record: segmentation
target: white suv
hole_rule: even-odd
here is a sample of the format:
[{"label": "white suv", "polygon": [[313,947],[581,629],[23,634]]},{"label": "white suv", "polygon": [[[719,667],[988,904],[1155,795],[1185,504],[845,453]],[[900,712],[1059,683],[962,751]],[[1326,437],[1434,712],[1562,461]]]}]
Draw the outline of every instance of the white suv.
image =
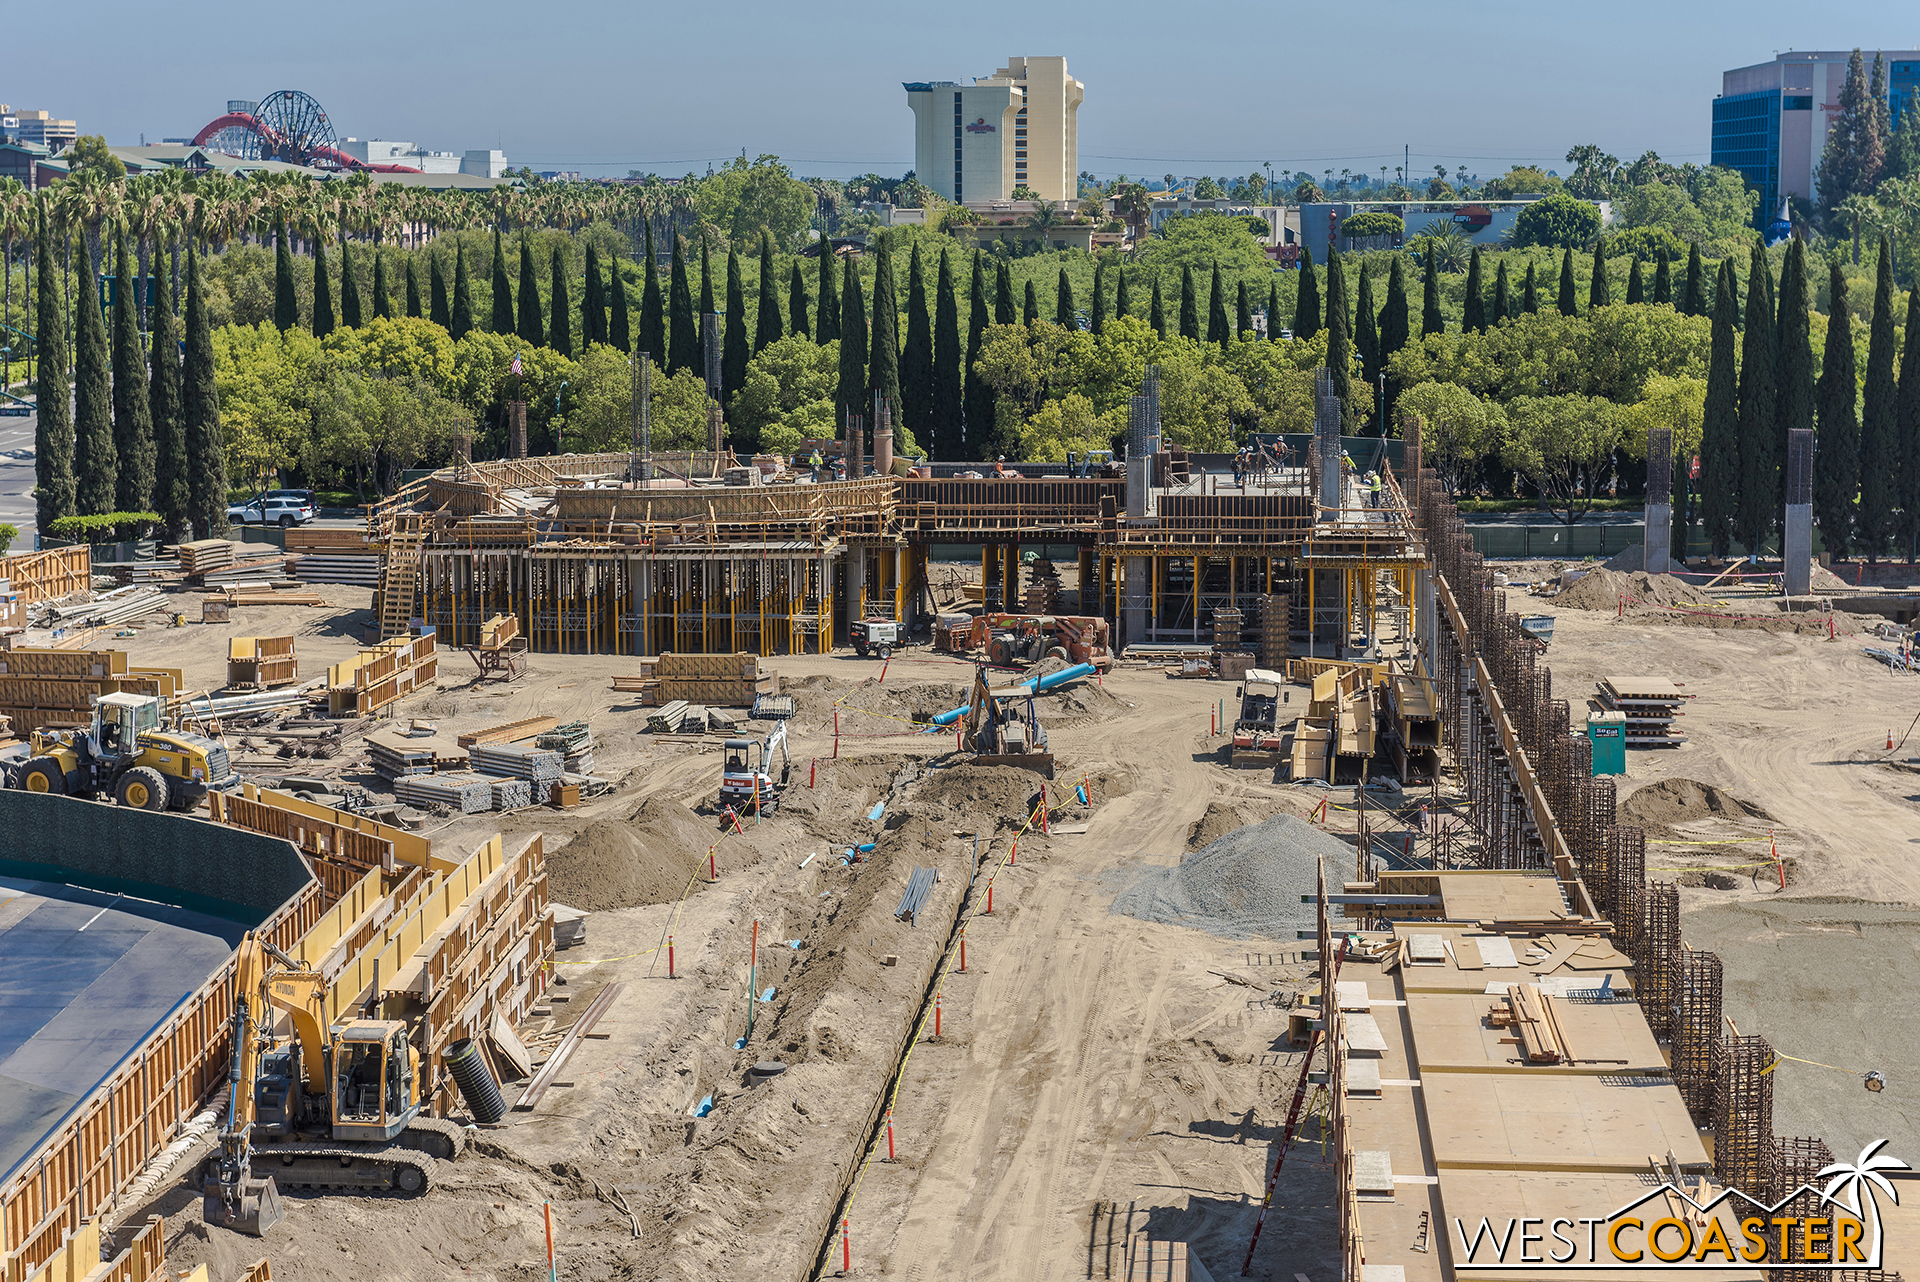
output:
[{"label": "white suv", "polygon": [[284,528],[307,523],[314,519],[315,511],[311,503],[292,497],[269,496],[264,500],[255,500],[246,504],[230,505],[227,510],[227,517],[230,522],[244,525],[249,523],[276,524]]}]

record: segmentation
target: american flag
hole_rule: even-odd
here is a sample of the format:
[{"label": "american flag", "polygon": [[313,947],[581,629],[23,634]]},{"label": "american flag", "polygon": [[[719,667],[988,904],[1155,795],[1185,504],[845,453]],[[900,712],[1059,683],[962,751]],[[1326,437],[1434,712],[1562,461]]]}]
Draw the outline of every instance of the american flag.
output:
[{"label": "american flag", "polygon": [[523,374],[521,357],[520,353],[516,352],[511,363],[511,373],[517,377]]}]

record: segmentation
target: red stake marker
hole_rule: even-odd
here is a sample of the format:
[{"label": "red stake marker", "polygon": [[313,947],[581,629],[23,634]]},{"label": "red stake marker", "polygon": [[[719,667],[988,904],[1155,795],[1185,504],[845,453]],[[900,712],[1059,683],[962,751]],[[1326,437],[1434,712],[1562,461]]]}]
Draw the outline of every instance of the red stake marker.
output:
[{"label": "red stake marker", "polygon": [[959,964],[958,969],[959,973],[966,973],[966,945],[963,926],[959,938]]},{"label": "red stake marker", "polygon": [[986,915],[991,915],[993,911],[992,902],[993,887],[991,879],[987,887],[986,900],[986,905],[984,911]]},{"label": "red stake marker", "polygon": [[675,979],[674,940],[670,934],[667,943],[667,956],[669,971],[669,980]]},{"label": "red stake marker", "polygon": [[811,759],[809,778],[809,786],[810,790],[816,787],[817,765],[817,759]]},{"label": "red stake marker", "polygon": [[888,1149],[888,1156],[886,1160],[890,1163],[894,1162],[896,1157],[892,1110],[888,1109],[886,1124]]},{"label": "red stake marker", "polygon": [[850,1219],[843,1219],[843,1276],[851,1274],[850,1227]]},{"label": "red stake marker", "polygon": [[715,856],[715,847],[710,847],[709,855],[710,869],[710,881],[717,884],[717,864]]},{"label": "red stake marker", "polygon": [[941,1034],[942,1016],[941,996],[937,991],[934,1015],[934,1037],[938,1038]]}]

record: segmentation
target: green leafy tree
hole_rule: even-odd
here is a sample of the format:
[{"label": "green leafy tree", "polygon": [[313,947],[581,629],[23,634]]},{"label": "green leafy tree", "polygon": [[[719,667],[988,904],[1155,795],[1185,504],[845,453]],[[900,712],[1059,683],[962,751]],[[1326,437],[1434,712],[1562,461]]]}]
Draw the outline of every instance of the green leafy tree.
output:
[{"label": "green leafy tree", "polygon": [[994,391],[981,376],[978,365],[986,332],[989,327],[988,295],[982,252],[976,248],[973,257],[970,285],[970,314],[964,378],[965,426],[965,448],[962,456],[978,460],[984,459],[991,442],[995,424]]},{"label": "green leafy tree", "polygon": [[1423,256],[1423,294],[1422,337],[1445,333],[1445,324],[1440,305],[1440,295],[1435,255],[1429,253]]},{"label": "green leafy tree", "polygon": [[1425,381],[1409,386],[1399,397],[1395,410],[1403,439],[1414,422],[1420,425],[1423,464],[1433,468],[1448,494],[1458,493],[1475,467],[1497,450],[1506,419],[1499,403],[1479,397],[1453,382]]},{"label": "green leafy tree", "polygon": [[834,396],[838,357],[837,344],[816,345],[803,334],[776,340],[751,358],[742,388],[731,398],[730,413],[736,430],[752,434],[763,452],[787,455],[799,450],[803,440],[835,437]]},{"label": "green leafy tree", "polygon": [[545,326],[541,313],[541,301],[537,285],[537,277],[530,239],[523,233],[520,243],[518,293],[514,331],[523,342],[534,348],[547,347]]},{"label": "green leafy tree", "polygon": [[1920,172],[1920,85],[1911,88],[1899,114],[1898,127],[1889,132],[1882,180],[1913,177]]},{"label": "green leafy tree", "polygon": [[1264,246],[1252,233],[1247,219],[1209,211],[1187,216],[1168,217],[1137,253],[1138,260],[1160,274],[1187,267],[1203,270],[1215,264],[1232,274],[1265,273],[1271,269]]},{"label": "green leafy tree", "polygon": [[1775,500],[1778,496],[1776,443],[1778,398],[1776,383],[1774,322],[1764,282],[1769,270],[1764,248],[1756,243],[1753,250],[1740,365],[1737,451],[1740,476],[1735,512],[1736,529],[1749,550],[1759,549],[1774,523]]},{"label": "green leafy tree", "polygon": [[[1116,318],[1131,317],[1133,313],[1127,274],[1124,266],[1116,267],[1116,282],[1114,300],[1114,314]],[[1277,324],[1277,312],[1274,318]]]},{"label": "green leafy tree", "polygon": [[491,332],[502,335],[515,334],[515,302],[508,274],[500,230],[496,227],[494,233],[492,267],[490,276],[491,304],[490,326]]},{"label": "green leafy tree", "polygon": [[1606,257],[1606,244],[1604,236],[1595,240],[1590,283],[1589,308],[1610,306],[1610,285]]},{"label": "green leafy tree", "polygon": [[1623,439],[1628,416],[1624,407],[1602,399],[1571,394],[1546,397],[1517,396],[1504,407],[1509,425],[1500,454],[1502,462],[1524,477],[1538,491],[1543,505],[1570,526],[1591,510],[1612,467],[1614,454]]},{"label": "green leafy tree", "polygon": [[899,375],[901,402],[899,424],[909,438],[917,442],[931,444],[936,438],[934,422],[934,339],[930,315],[931,307],[926,288],[925,269],[919,242],[915,241],[910,252],[906,327],[901,349]]},{"label": "green leafy tree", "polygon": [[[148,395],[155,450],[155,481],[149,509],[160,513],[170,540],[178,542],[189,527],[190,509],[185,428],[182,408],[180,333],[173,309],[171,289],[157,289],[149,318],[152,346]],[[40,426],[44,429],[47,420],[43,413]]]},{"label": "green leafy tree", "polygon": [[591,240],[586,243],[584,258],[581,337],[583,354],[592,344],[607,343],[606,320],[606,298],[598,261],[598,249]]},{"label": "green leafy tree", "polygon": [[1835,557],[1843,557],[1857,545],[1852,513],[1860,485],[1861,465],[1855,358],[1847,281],[1838,258],[1830,261],[1829,310],[1822,369],[1816,391],[1818,421],[1813,492],[1814,517],[1828,548]]},{"label": "green leafy tree", "polygon": [[571,357],[575,354],[572,338],[572,309],[570,301],[566,250],[557,243],[553,249],[550,262],[549,336],[547,346],[564,356]]},{"label": "green leafy tree", "polygon": [[[277,220],[275,227],[276,248],[275,257],[275,299],[274,324],[282,333],[299,326],[299,304],[294,280],[292,256],[288,243],[285,220]],[[121,510],[145,510],[139,508]]]},{"label": "green leafy tree", "polygon": [[959,458],[964,450],[963,382],[957,299],[949,252],[943,247],[938,267],[932,345],[932,365],[928,373],[929,397],[927,432],[923,439],[929,451],[947,459]]},{"label": "green leafy tree", "polygon": [[333,332],[335,325],[335,313],[332,298],[329,269],[324,241],[316,240],[314,248],[313,308],[310,327],[314,337],[323,339]]},{"label": "green leafy tree", "polygon": [[[133,512],[150,510],[154,487],[155,447],[144,355],[133,288],[117,289],[113,306],[112,358],[113,362],[113,433],[117,465],[115,510]],[[121,282],[132,282],[125,235],[115,235],[116,275]]]},{"label": "green leafy tree", "polygon": [[1345,286],[1343,257],[1336,251],[1329,251],[1327,258],[1327,364],[1334,392],[1350,415],[1354,409],[1351,385],[1352,347],[1351,315]]},{"label": "green leafy tree", "polygon": [[669,279],[668,344],[668,369],[670,374],[686,370],[703,379],[704,367],[701,359],[698,332],[684,254],[684,241],[676,236],[673,244]]},{"label": "green leafy tree", "polygon": [[74,429],[75,506],[79,515],[96,515],[114,511],[117,494],[117,462],[112,424],[109,347],[98,292],[90,278],[84,278],[75,290]]},{"label": "green leafy tree", "polygon": [[[730,249],[727,262],[726,291],[726,314],[723,322],[722,371],[722,404],[744,385],[752,350],[747,333],[747,320],[740,260],[737,250]],[[733,437],[740,449],[747,452],[757,451],[759,444],[757,435],[742,431],[740,425],[729,420]]]},{"label": "green leafy tree", "polygon": [[[1915,545],[1920,542],[1920,340],[1920,285],[1909,291],[1905,330],[1908,338],[1903,347],[1895,404],[1895,431],[1900,458],[1898,502],[1903,515],[1901,531],[1909,542],[1909,561],[1914,560]],[[1907,124],[1907,112],[1903,111],[1902,126]],[[1911,100],[1907,110],[1914,110]]]},{"label": "green leafy tree", "polygon": [[1776,323],[1776,366],[1779,401],[1776,423],[1775,457],[1782,462],[1780,481],[1775,500],[1776,506],[1784,504],[1788,433],[1794,430],[1813,430],[1815,377],[1811,344],[1810,321],[1812,302],[1803,240],[1791,238],[1783,267]]},{"label": "green leafy tree", "polygon": [[1663,252],[1658,258],[1655,273],[1653,292],[1651,301],[1657,305],[1671,305],[1673,301],[1672,279],[1669,256]]},{"label": "green leafy tree", "polygon": [[1870,325],[1860,428],[1860,490],[1855,532],[1862,548],[1871,560],[1884,549],[1888,538],[1894,531],[1903,459],[1897,414],[1896,357],[1898,344],[1894,319],[1892,256],[1890,241],[1883,236],[1880,246],[1874,303]]},{"label": "green leafy tree", "polygon": [[348,328],[360,328],[365,322],[357,274],[353,261],[351,241],[343,237],[341,244],[341,275],[340,320],[342,325]]},{"label": "green leafy tree", "polygon": [[627,293],[620,271],[619,259],[616,255],[610,259],[606,280],[610,306],[607,342],[624,355],[632,353],[631,323]]},{"label": "green leafy tree", "polygon": [[1156,275],[1152,286],[1149,310],[1149,323],[1158,338],[1165,340],[1168,335],[1168,327],[1166,323],[1165,310],[1160,281]]},{"label": "green leafy tree", "polygon": [[730,242],[752,244],[763,232],[785,247],[796,243],[807,228],[816,207],[816,195],[806,183],[799,181],[777,156],[762,155],[749,164],[743,154],[697,185],[694,198],[702,219],[725,231]]},{"label": "green leafy tree", "polygon": [[789,330],[792,335],[810,339],[812,335],[809,319],[809,301],[799,261],[796,257],[791,268],[788,292]]},{"label": "green leafy tree", "polygon": [[842,303],[838,294],[835,273],[837,260],[832,251],[830,239],[823,239],[820,258],[815,333],[816,341],[823,344],[836,341],[841,337],[840,323],[842,314]]},{"label": "green leafy tree", "polygon": [[1524,281],[1520,311],[1523,316],[1537,314],[1539,307],[1539,299],[1535,264],[1529,261]]},{"label": "green leafy tree", "polygon": [[1300,255],[1293,332],[1296,340],[1310,339],[1319,333],[1322,325],[1322,313],[1317,279],[1314,270],[1311,247],[1302,245]]},{"label": "green leafy tree", "polygon": [[1683,314],[1697,316],[1706,314],[1706,288],[1704,268],[1698,244],[1696,241],[1690,248],[1683,299],[1680,310]]},{"label": "green leafy tree", "polygon": [[1712,336],[1702,425],[1700,493],[1703,524],[1715,556],[1724,557],[1730,551],[1739,509],[1740,466],[1737,379],[1735,364],[1735,286],[1731,259],[1722,260],[1718,273],[1712,319]]},{"label": "green leafy tree", "polygon": [[386,270],[386,258],[375,249],[373,257],[373,318],[390,318],[393,313],[391,292]]},{"label": "green leafy tree", "polygon": [[1601,215],[1598,206],[1562,192],[1556,192],[1525,206],[1516,217],[1512,235],[1513,244],[1518,248],[1541,247],[1569,249],[1583,247],[1594,240],[1601,228]]},{"label": "green leafy tree", "polygon": [[852,441],[850,417],[867,415],[867,353],[868,325],[860,278],[850,258],[844,262],[840,293],[839,362],[835,401],[837,420],[842,439]]},{"label": "green leafy tree", "polygon": [[900,335],[897,296],[897,279],[892,265],[891,245],[882,238],[874,256],[874,297],[868,341],[868,394],[883,396],[894,417],[897,443],[906,433],[902,418],[905,407],[902,400],[900,373]]},{"label": "green leafy tree", "polygon": [[1363,264],[1357,272],[1358,277],[1354,342],[1360,358],[1363,378],[1369,389],[1378,387],[1377,377],[1382,367],[1379,334],[1370,281]]},{"label": "green leafy tree", "polygon": [[1097,339],[1103,331],[1107,307],[1107,301],[1104,276],[1105,270],[1105,260],[1096,260],[1095,264],[1088,330]]},{"label": "green leafy tree", "polygon": [[1035,283],[1030,277],[1025,284],[1021,323],[1030,329],[1039,322],[1039,308]]},{"label": "green leafy tree", "polygon": [[405,295],[406,315],[410,318],[423,318],[425,314],[416,265],[416,258],[410,254],[406,261],[405,276]]},{"label": "green leafy tree", "polygon": [[1823,215],[1831,221],[1838,207],[1854,194],[1872,195],[1885,163],[1885,136],[1880,125],[1885,107],[1884,93],[1876,100],[1870,90],[1860,49],[1853,49],[1838,98],[1838,111],[1828,125],[1825,145],[1816,171],[1815,182]]},{"label": "green leafy tree", "polygon": [[[428,317],[436,324],[452,332],[452,316],[450,296],[440,257],[429,250],[429,304]],[[464,252],[462,247],[456,250],[458,261],[456,275],[464,275]],[[470,303],[467,313],[468,328],[472,327]]]},{"label": "green leafy tree", "polygon": [[1508,273],[1506,260],[1502,258],[1497,265],[1493,299],[1488,321],[1489,326],[1496,326],[1502,322],[1509,319],[1512,313]]},{"label": "green leafy tree", "polygon": [[225,444],[221,424],[209,313],[204,297],[203,273],[195,246],[189,244],[187,267],[188,280],[181,410],[186,458],[189,509],[194,526],[203,537],[218,537],[227,530],[226,511],[228,491]]},{"label": "green leafy tree", "polygon": [[638,349],[667,370],[672,370],[667,314],[659,279],[657,257],[651,219],[644,220],[644,254],[641,272],[642,289],[639,343]]},{"label": "green leafy tree", "polygon": [[761,237],[758,296],[754,349],[756,354],[783,336],[778,290],[778,278],[775,272],[771,234],[763,230]]},{"label": "green leafy tree", "polygon": [[1636,257],[1631,260],[1626,290],[1626,304],[1631,305],[1642,304],[1646,302],[1645,285],[1640,259]]}]

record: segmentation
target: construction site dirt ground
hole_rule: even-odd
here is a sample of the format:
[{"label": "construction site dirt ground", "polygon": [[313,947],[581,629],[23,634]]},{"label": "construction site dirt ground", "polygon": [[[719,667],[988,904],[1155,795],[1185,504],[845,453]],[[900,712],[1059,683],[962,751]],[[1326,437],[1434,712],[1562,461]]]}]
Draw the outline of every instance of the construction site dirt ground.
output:
[{"label": "construction site dirt ground", "polygon": [[[1030,772],[957,765],[951,736],[913,734],[912,712],[965,691],[972,668],[913,649],[882,665],[847,655],[769,660],[795,695],[795,782],[782,812],[723,841],[714,809],[721,738],[643,734],[645,713],[609,685],[632,659],[536,655],[521,682],[476,687],[464,654],[442,653],[439,686],[402,702],[399,716],[433,718],[443,734],[539,714],[593,724],[597,772],[616,787],[579,807],[447,820],[431,835],[458,851],[496,830],[545,833],[554,884],[604,896],[581,947],[561,952],[551,1017],[521,1031],[540,1049],[608,982],[626,986],[540,1105],[486,1131],[424,1198],[288,1195],[289,1217],[265,1242],[206,1227],[183,1168],[153,1209],[168,1217],[169,1259],[229,1276],[264,1252],[282,1276],[331,1282],[383,1277],[536,1278],[546,1270],[542,1204],[552,1201],[560,1276],[600,1278],[808,1277],[840,1268],[839,1215],[849,1222],[855,1271],[878,1277],[1105,1278],[1129,1229],[1188,1243],[1217,1277],[1239,1272],[1299,1070],[1282,1002],[1310,980],[1295,939],[1239,940],[1109,913],[1117,875],[1162,865],[1245,822],[1310,811],[1329,791],[1226,768],[1207,713],[1232,684],[1169,680],[1156,668],[1126,667],[1041,702],[1058,765],[1055,805],[1085,776],[1092,806],[1062,805],[1054,823],[1085,832],[1021,836],[1017,861],[1000,866],[1038,787]],[[1647,802],[1675,836],[1713,846],[1649,846],[1649,876],[1682,878],[1687,942],[1722,952],[1729,1016],[1783,1052],[1845,1070],[1787,1064],[1776,1077],[1776,1130],[1825,1137],[1837,1154],[1887,1135],[1898,1153],[1920,1150],[1912,1023],[1896,1018],[1920,986],[1913,846],[1920,840],[1920,778],[1883,750],[1920,711],[1920,684],[1860,654],[1861,638],[1716,630],[1527,604],[1559,616],[1546,661],[1577,714],[1601,675],[1667,676],[1690,693],[1684,748],[1630,752],[1623,801],[1640,785],[1690,779],[1719,792],[1673,788]],[[124,644],[139,662],[186,666],[189,684],[219,685],[227,635],[300,630],[303,673],[353,653],[366,593],[328,587],[340,610],[253,609],[233,624],[144,631]],[[1331,1181],[1310,1120],[1287,1162],[1251,1275],[1322,1282],[1338,1267]],[[914,866],[942,874],[913,926],[893,916]],[[1728,890],[1704,880],[1727,864],[1764,864],[1768,831],[1791,864],[1785,893],[1772,867],[1738,869]],[[964,906],[967,968],[933,984]],[[894,1105],[892,1164],[880,1109],[908,1044]],[[1869,1097],[1846,1072],[1884,1071],[1888,1090]],[[769,1059],[787,1071],[750,1091],[748,1068]],[[761,949],[749,1001],[750,936],[757,920]],[[875,840],[868,862],[844,865],[842,851]],[[994,912],[978,916],[991,873]],[[942,1035],[930,1037],[937,986]],[[844,736],[833,758],[833,706]],[[665,978],[669,934],[678,978]]]}]

